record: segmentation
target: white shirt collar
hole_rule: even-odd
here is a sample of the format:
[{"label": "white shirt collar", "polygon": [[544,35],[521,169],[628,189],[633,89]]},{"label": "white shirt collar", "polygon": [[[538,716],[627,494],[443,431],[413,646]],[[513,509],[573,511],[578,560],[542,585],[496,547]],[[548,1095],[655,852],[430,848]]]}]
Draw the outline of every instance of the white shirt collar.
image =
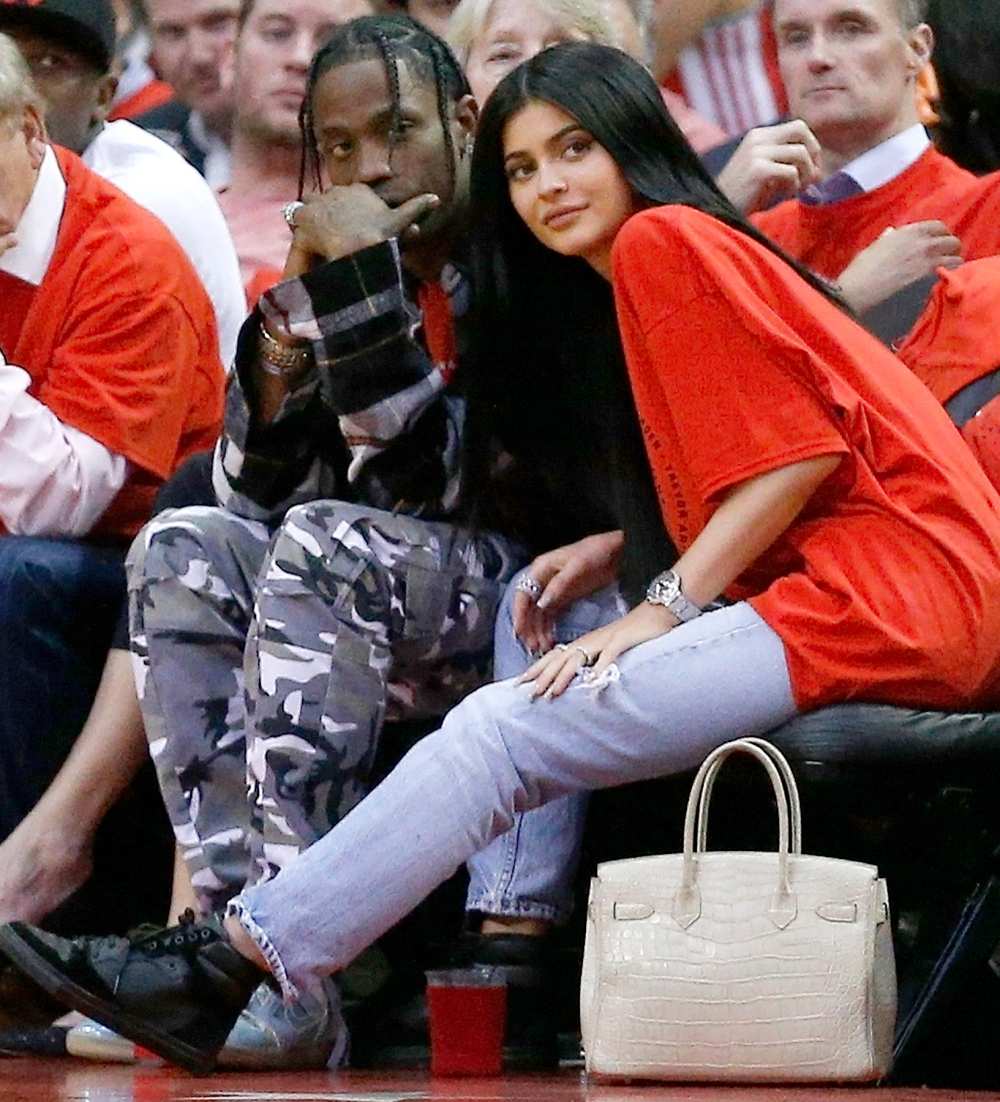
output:
[{"label": "white shirt collar", "polygon": [[203,174],[210,186],[216,190],[228,184],[231,176],[231,155],[229,147],[224,140],[208,128],[203,117],[198,112],[192,111],[188,117],[187,128],[191,140],[205,155]]},{"label": "white shirt collar", "polygon": [[867,151],[844,166],[841,171],[848,175],[866,192],[872,191],[888,183],[914,164],[930,145],[930,140],[923,126],[917,123]]},{"label": "white shirt collar", "polygon": [[54,253],[66,199],[66,184],[52,148],[47,146],[33,193],[17,227],[18,244],[0,256],[0,270],[38,287],[43,281]]}]

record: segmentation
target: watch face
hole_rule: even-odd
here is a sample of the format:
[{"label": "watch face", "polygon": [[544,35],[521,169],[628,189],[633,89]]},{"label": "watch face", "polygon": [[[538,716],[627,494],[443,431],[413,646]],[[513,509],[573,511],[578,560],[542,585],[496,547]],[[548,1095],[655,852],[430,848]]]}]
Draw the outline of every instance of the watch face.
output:
[{"label": "watch face", "polygon": [[656,602],[667,605],[679,595],[680,589],[676,575],[671,572],[664,575],[658,576],[651,587],[652,595]]},{"label": "watch face", "polygon": [[672,574],[661,580],[660,587],[661,598],[666,602],[674,600],[680,594],[680,588],[676,575]]}]

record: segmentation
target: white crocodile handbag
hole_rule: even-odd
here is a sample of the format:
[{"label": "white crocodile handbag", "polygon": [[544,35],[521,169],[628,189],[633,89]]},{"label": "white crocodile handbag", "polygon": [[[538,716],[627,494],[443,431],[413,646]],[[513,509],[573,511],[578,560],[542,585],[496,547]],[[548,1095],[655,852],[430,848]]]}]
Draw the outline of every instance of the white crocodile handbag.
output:
[{"label": "white crocodile handbag", "polygon": [[[872,865],[802,854],[799,794],[789,764],[776,748],[762,739],[749,738],[727,743],[708,756],[693,782],[684,823],[684,853],[602,863],[591,885],[581,988],[581,1025],[587,1072],[599,1076],[674,1081],[803,1082],[876,1080],[889,1071],[896,1012],[896,980],[886,884]],[[752,755],[768,770],[777,801],[779,832],[778,853],[706,852],[707,818],[713,784],[722,763],[735,751]]]}]

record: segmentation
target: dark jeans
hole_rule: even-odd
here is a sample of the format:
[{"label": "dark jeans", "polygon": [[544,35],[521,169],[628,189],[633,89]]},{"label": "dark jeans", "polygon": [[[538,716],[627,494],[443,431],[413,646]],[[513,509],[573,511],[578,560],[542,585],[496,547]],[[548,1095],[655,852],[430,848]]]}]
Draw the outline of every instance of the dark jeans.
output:
[{"label": "dark jeans", "polygon": [[[128,650],[123,548],[103,548],[75,540],[1,536],[0,541],[0,840],[6,838],[32,809],[60,769],[89,714],[110,646]],[[151,766],[147,766],[102,824],[95,843],[95,876],[45,922],[47,927],[62,932],[122,929],[149,918],[161,919],[168,897],[173,845]],[[160,490],[156,509],[212,501],[210,452],[191,457]]]},{"label": "dark jeans", "polygon": [[5,838],[31,810],[59,769],[87,717],[102,671],[112,631],[120,612],[124,592],[123,549],[97,547],[75,540],[4,536],[0,540],[0,839]]}]

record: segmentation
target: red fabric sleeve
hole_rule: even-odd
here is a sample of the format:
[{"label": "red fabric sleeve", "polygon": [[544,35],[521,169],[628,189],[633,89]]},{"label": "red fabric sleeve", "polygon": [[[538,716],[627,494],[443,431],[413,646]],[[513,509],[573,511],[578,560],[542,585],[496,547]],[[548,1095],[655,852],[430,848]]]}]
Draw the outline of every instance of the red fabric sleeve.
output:
[{"label": "red fabric sleeve", "polygon": [[650,420],[658,415],[669,421],[681,458],[706,502],[750,477],[805,459],[849,450],[833,409],[817,381],[810,350],[787,320],[797,304],[784,299],[781,318],[768,302],[769,287],[761,283],[759,264],[753,269],[742,264],[747,249],[762,248],[706,216],[674,207],[637,215],[621,231],[615,246],[614,281],[629,372],[638,376],[637,394],[652,387],[661,397],[660,411],[641,411]]},{"label": "red fabric sleeve", "polygon": [[76,321],[60,341],[37,397],[60,419],[86,433],[136,465],[164,479],[171,473],[177,456],[178,443],[190,414],[190,395],[195,385],[195,370],[204,354],[187,310],[172,296],[114,294],[96,287],[88,309],[74,311]]}]

